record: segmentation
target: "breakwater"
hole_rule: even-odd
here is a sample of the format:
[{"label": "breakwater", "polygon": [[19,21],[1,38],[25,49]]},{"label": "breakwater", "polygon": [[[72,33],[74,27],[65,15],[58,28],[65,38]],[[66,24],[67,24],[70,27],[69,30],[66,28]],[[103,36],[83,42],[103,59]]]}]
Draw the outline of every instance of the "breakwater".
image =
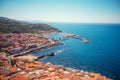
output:
[{"label": "breakwater", "polygon": [[59,53],[63,51],[64,50],[60,50],[52,52],[51,52],[45,55],[38,56],[35,60],[36,61],[37,61],[49,56],[54,56]]},{"label": "breakwater", "polygon": [[[68,40],[70,38],[76,39],[81,41],[85,43],[89,43],[90,41],[87,39],[79,36],[75,34],[66,33],[62,32],[63,33],[56,33],[59,35],[63,35],[61,36],[56,40],[63,41]],[[53,33],[53,35],[54,35],[54,34]]]}]

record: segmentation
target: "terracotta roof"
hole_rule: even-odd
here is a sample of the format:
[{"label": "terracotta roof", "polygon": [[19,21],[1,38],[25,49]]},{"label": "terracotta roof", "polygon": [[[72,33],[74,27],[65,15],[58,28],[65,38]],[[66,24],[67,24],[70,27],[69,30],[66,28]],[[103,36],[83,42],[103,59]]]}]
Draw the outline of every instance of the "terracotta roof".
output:
[{"label": "terracotta roof", "polygon": [[10,79],[13,80],[25,80],[24,76],[17,76],[17,77]]},{"label": "terracotta roof", "polygon": [[9,71],[12,73],[17,72],[19,70],[16,68],[12,67],[8,69],[10,70]]}]

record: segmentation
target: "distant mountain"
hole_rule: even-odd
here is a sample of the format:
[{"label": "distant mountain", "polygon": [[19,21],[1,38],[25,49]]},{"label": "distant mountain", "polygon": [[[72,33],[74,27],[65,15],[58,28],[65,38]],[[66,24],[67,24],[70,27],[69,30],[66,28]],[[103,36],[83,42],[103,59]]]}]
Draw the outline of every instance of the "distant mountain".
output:
[{"label": "distant mountain", "polygon": [[39,23],[29,23],[24,21],[20,21],[12,19],[11,19],[4,17],[0,17],[0,32],[7,33],[39,33],[41,31],[54,32],[52,31],[58,32],[62,32],[56,28],[53,27],[47,24]]}]

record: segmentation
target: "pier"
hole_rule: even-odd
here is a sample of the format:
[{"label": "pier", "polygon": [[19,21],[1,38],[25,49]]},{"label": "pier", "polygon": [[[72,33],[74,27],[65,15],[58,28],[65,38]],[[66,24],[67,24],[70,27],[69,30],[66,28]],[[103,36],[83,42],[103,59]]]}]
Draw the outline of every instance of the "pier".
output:
[{"label": "pier", "polygon": [[62,41],[69,40],[67,39],[71,38],[77,39],[85,43],[89,43],[90,41],[85,38],[79,36],[74,34],[66,33],[60,33],[64,35],[62,38],[60,36],[59,40]]},{"label": "pier", "polygon": [[57,51],[51,52],[45,55],[42,55],[36,58],[35,61],[37,61],[49,56],[54,56],[59,53],[63,51],[64,50],[59,50]]}]

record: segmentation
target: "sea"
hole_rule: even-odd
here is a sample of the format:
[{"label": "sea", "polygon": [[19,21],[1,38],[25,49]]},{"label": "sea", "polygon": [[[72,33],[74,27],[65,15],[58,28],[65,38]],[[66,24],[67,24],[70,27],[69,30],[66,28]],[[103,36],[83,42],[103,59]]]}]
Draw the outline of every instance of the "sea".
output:
[{"label": "sea", "polygon": [[[115,80],[120,80],[120,24],[94,24],[90,23],[86,24],[74,23],[48,23],[48,24],[61,30],[64,32],[68,33],[75,34],[86,39],[90,41],[89,43],[85,43],[77,39],[71,38],[67,39],[69,40],[64,40],[60,42],[64,44],[64,45],[57,46],[55,47],[40,51],[33,52],[32,55],[37,56],[38,56],[50,53],[51,52],[61,50],[61,52],[60,53],[55,55],[56,56],[48,57],[47,57],[41,60],[40,61],[44,63],[50,62],[54,64],[55,65],[61,65],[68,68],[72,68],[78,70],[83,70],[85,71],[99,73],[104,76],[111,78]],[[57,39],[60,37],[64,35],[56,34],[54,34],[49,37],[51,38]]]}]

